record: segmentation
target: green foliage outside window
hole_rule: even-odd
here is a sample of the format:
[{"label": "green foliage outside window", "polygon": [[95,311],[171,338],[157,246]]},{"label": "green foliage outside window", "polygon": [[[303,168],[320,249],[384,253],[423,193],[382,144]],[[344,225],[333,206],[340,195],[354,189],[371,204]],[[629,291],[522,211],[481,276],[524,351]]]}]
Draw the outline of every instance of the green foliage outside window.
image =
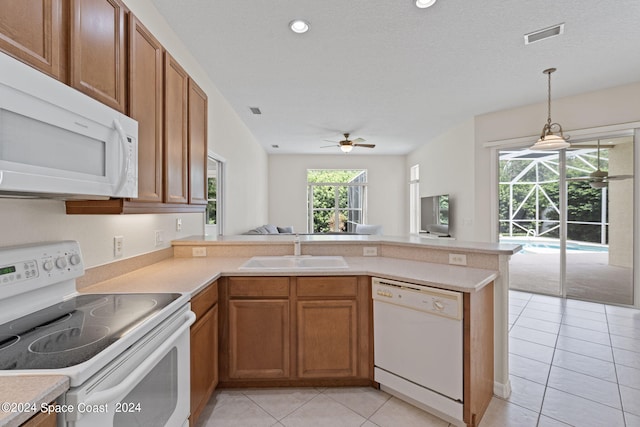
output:
[{"label": "green foliage outside window", "polygon": [[208,177],[208,195],[207,197],[208,201],[206,211],[206,224],[212,225],[216,224],[217,204],[217,179],[214,177]]},{"label": "green foliage outside window", "polygon": [[366,184],[366,172],[362,170],[308,170],[307,176],[310,206],[309,211],[312,215],[313,232],[317,233],[353,231],[356,223],[361,223],[363,207],[364,186],[348,185],[355,183],[361,183]]},{"label": "green foliage outside window", "polygon": [[[538,235],[551,238],[559,238],[559,180],[557,160],[540,160],[530,159],[500,160],[499,207],[500,235],[509,235],[509,225],[510,205],[514,213],[512,220],[518,225],[513,227],[512,236],[525,236]],[[567,239],[584,242],[603,243],[602,239],[601,222],[609,222],[607,217],[602,218],[603,190],[591,187],[587,181],[568,181],[567,186]],[[596,166],[594,161],[590,161],[592,168],[585,168],[585,157],[577,158],[567,155],[567,178],[587,176]],[[601,159],[601,166],[606,170],[606,163]],[[606,159],[606,150],[602,150],[601,156]],[[532,168],[532,162],[537,164]],[[525,173],[527,167],[531,168]]]}]

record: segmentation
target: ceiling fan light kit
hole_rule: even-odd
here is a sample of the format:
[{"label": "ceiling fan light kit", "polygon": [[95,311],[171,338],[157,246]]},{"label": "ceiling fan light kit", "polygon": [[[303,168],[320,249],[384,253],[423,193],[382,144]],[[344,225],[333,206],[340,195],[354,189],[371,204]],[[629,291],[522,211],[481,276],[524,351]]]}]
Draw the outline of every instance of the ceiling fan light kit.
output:
[{"label": "ceiling fan light kit", "polygon": [[[324,146],[320,148],[322,148],[338,146],[343,153],[347,153],[351,152],[354,147],[375,148],[375,144],[361,144],[366,140],[362,138],[357,138],[353,140],[349,140],[349,133],[344,133],[344,140],[339,141],[336,145]],[[332,141],[326,140],[329,142],[334,142]]]},{"label": "ceiling fan light kit", "polygon": [[[569,137],[565,137],[561,125],[557,123],[552,123],[551,114],[551,73],[555,72],[557,68],[550,68],[543,71],[548,77],[548,117],[547,122],[543,127],[539,140],[530,148],[531,150],[540,151],[556,150],[568,148],[570,145],[567,141]],[[555,128],[556,133],[553,132]]]}]

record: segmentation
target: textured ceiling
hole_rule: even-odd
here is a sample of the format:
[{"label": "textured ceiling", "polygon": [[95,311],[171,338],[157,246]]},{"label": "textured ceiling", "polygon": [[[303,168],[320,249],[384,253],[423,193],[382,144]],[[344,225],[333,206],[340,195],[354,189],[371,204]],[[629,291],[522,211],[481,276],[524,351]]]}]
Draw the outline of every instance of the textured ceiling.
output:
[{"label": "textured ceiling", "polygon": [[[418,9],[411,0],[151,0],[259,141],[269,153],[340,153],[338,148],[321,148],[329,140],[338,141],[344,131],[377,145],[375,149],[355,148],[353,154],[405,154],[458,123],[479,114],[545,101],[547,84],[543,69],[557,67],[552,79],[552,98],[556,98],[640,81],[640,0],[440,0],[430,9]],[[564,22],[565,34],[525,46],[523,34]],[[310,21],[311,30],[301,36],[290,31],[287,24],[296,17]],[[248,107],[260,107],[263,115],[252,115]],[[540,117],[541,127],[547,117]]]}]

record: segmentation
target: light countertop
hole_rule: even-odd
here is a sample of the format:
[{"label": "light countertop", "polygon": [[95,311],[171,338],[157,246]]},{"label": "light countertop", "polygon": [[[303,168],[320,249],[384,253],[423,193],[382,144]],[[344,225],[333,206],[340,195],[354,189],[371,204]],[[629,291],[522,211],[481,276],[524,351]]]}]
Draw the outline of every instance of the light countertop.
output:
[{"label": "light countertop", "polygon": [[368,275],[438,287],[455,291],[474,292],[480,289],[497,277],[498,271],[381,257],[344,257],[349,267],[345,269],[291,270],[282,269],[248,270],[239,270],[240,266],[250,258],[246,257],[203,257],[201,258],[171,258],[117,277],[84,288],[82,292],[95,293],[118,292],[184,292],[194,295],[208,284],[222,276],[295,276],[340,275]]},{"label": "light countertop", "polygon": [[18,426],[26,421],[40,412],[41,404],[47,404],[54,400],[68,389],[69,385],[69,381],[66,376],[50,375],[30,375],[28,376],[16,376],[0,377],[0,426],[7,426],[9,427]]}]

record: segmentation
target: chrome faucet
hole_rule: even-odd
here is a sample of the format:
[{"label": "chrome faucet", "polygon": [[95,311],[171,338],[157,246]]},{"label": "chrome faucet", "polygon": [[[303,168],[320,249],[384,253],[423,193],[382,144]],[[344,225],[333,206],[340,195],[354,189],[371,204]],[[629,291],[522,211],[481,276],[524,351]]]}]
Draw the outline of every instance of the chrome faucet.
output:
[{"label": "chrome faucet", "polygon": [[294,256],[300,256],[301,254],[301,244],[300,239],[298,234],[296,234],[294,238]]}]

